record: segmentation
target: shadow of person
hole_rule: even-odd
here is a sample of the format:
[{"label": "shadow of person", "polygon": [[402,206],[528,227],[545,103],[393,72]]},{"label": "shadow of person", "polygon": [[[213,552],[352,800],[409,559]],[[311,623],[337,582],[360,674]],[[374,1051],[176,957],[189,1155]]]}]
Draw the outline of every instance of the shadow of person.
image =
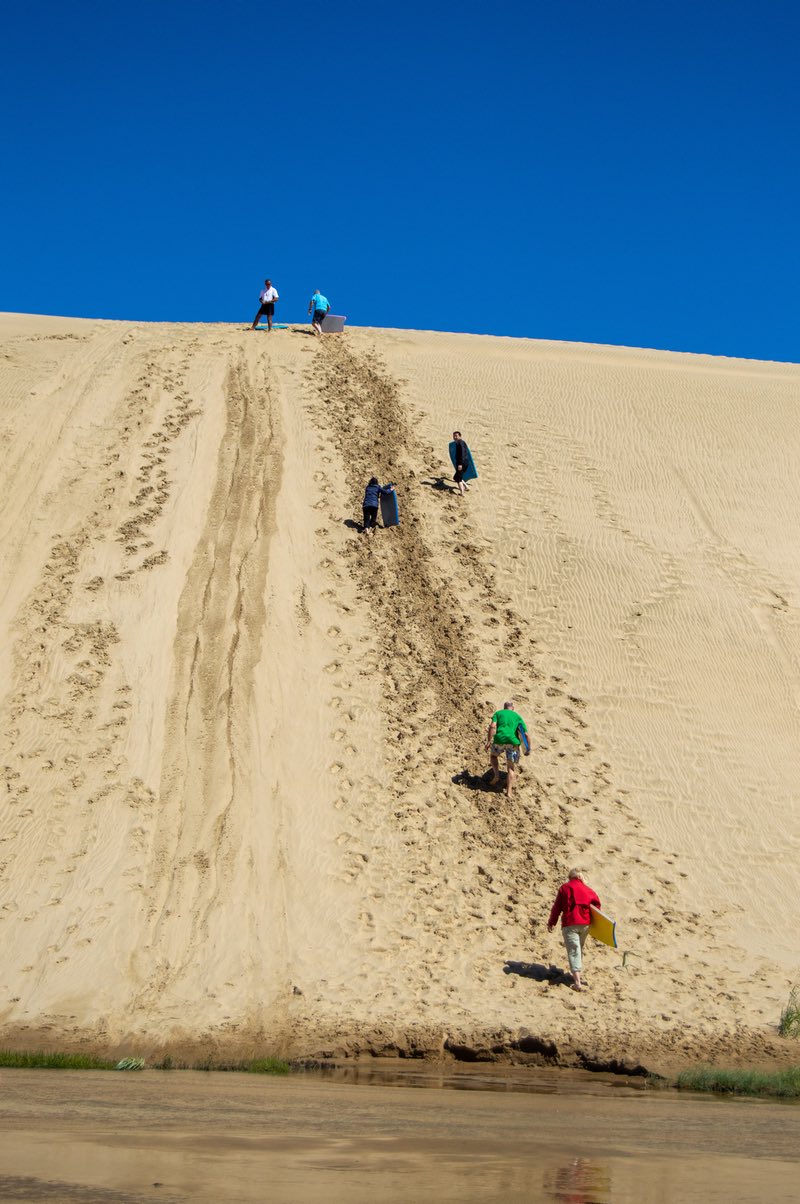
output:
[{"label": "shadow of person", "polygon": [[475,775],[466,770],[462,770],[451,778],[454,785],[463,785],[472,790],[494,794],[502,790],[506,774],[501,773],[499,781],[492,783],[492,771],[488,770],[480,775]]},{"label": "shadow of person", "polygon": [[540,963],[526,963],[521,961],[507,960],[504,965],[503,970],[504,974],[515,974],[519,976],[533,979],[539,982],[549,982],[559,984],[571,985],[572,981],[571,975],[561,968],[552,964],[548,967]]},{"label": "shadow of person", "polygon": [[352,530],[356,530],[360,532],[363,530],[362,524],[352,519],[347,519],[343,520],[343,525],[348,528]]},{"label": "shadow of person", "polygon": [[455,486],[440,476],[430,480],[421,480],[421,484],[437,491],[450,493],[455,490]]}]

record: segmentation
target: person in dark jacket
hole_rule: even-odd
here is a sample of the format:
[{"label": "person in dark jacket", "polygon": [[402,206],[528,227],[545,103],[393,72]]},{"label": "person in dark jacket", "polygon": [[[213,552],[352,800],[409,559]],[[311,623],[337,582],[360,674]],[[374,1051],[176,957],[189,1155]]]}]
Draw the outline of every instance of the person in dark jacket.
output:
[{"label": "person in dark jacket", "polygon": [[548,922],[548,931],[552,931],[561,915],[563,939],[573,979],[572,988],[578,991],[583,989],[581,980],[582,966],[582,952],[591,920],[590,906],[600,909],[600,901],[594,891],[585,884],[581,871],[574,868],[569,870],[568,881],[560,887],[553,905]]},{"label": "person in dark jacket", "polygon": [[384,486],[380,485],[377,478],[373,476],[366,487],[362,506],[363,514],[362,534],[374,534],[377,524],[377,516],[381,494],[391,493],[395,487],[391,485]]},{"label": "person in dark jacket", "polygon": [[454,431],[452,448],[455,450],[451,452],[455,468],[454,480],[458,490],[462,496],[469,487],[464,479],[464,475],[470,463],[470,456],[469,449],[460,431]]}]

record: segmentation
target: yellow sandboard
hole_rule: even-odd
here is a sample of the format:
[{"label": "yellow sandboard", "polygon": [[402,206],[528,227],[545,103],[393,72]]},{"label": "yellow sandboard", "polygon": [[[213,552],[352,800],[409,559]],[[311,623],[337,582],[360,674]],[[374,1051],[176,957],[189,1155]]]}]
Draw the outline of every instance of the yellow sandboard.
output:
[{"label": "yellow sandboard", "polygon": [[590,904],[591,919],[589,927],[589,934],[596,940],[613,948],[617,948],[616,929],[616,923]]}]

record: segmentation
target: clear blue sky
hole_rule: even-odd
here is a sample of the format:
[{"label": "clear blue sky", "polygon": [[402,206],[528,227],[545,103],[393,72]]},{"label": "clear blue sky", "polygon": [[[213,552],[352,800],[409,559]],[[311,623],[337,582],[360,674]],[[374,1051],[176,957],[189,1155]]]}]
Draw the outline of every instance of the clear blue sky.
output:
[{"label": "clear blue sky", "polygon": [[251,320],[265,275],[281,290],[280,319],[300,320],[315,285],[355,324],[458,330],[798,360],[799,14],[796,2],[596,0],[445,2],[214,3],[61,3],[13,4],[3,19],[1,58],[2,149],[0,310],[157,320]]}]

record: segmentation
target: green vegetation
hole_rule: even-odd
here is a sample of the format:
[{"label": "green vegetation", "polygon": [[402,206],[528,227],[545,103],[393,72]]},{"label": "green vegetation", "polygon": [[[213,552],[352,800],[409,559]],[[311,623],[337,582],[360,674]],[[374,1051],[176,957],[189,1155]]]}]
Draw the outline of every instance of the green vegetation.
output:
[{"label": "green vegetation", "polygon": [[[116,1061],[81,1053],[0,1050],[0,1067],[27,1069],[36,1068],[53,1069],[104,1070],[140,1070],[145,1068],[145,1060],[140,1057],[129,1057]],[[216,1061],[210,1058],[196,1063],[176,1063],[169,1054],[160,1061],[152,1064],[154,1070],[187,1069],[207,1071],[231,1071],[262,1074],[281,1075],[290,1073],[292,1067],[286,1062],[273,1057],[263,1057],[237,1061]]]},{"label": "green vegetation", "polygon": [[34,1068],[91,1070],[97,1069],[108,1070],[115,1068],[116,1062],[86,1054],[59,1052],[23,1051],[0,1050],[0,1067],[15,1068]]},{"label": "green vegetation", "polygon": [[779,1024],[779,1032],[782,1037],[800,1037],[800,989],[794,987],[790,992],[788,1001],[781,1013]]},{"label": "green vegetation", "polygon": [[216,1061],[210,1058],[201,1062],[186,1064],[183,1068],[203,1071],[252,1073],[282,1075],[291,1072],[291,1065],[272,1056],[252,1059],[232,1061]]},{"label": "green vegetation", "polygon": [[287,1074],[291,1071],[288,1063],[272,1057],[254,1059],[245,1067],[250,1073],[281,1075]]},{"label": "green vegetation", "polygon": [[780,1098],[800,1098],[800,1067],[771,1072],[744,1070],[724,1070],[711,1067],[698,1067],[680,1072],[676,1082],[677,1088],[688,1090]]}]

